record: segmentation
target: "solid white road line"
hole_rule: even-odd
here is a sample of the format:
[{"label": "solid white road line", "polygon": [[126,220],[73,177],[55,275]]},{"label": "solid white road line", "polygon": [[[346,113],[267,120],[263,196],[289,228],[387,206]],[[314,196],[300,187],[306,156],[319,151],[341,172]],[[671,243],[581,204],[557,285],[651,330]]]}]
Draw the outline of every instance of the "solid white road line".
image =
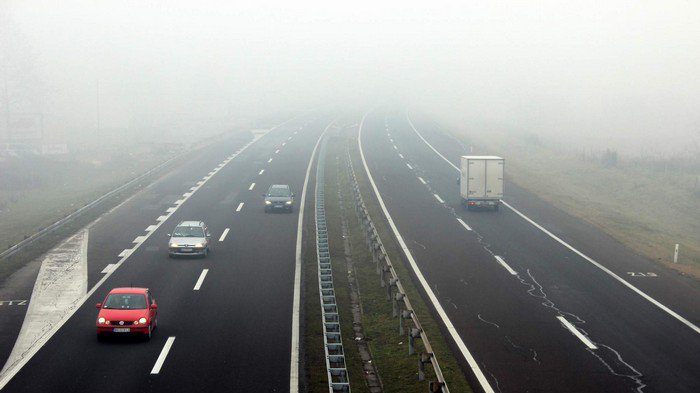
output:
[{"label": "solid white road line", "polygon": [[249,188],[249,190],[253,190],[253,187],[254,189],[256,183],[252,183]]},{"label": "solid white road line", "polygon": [[436,199],[441,203],[445,203],[445,201],[437,194],[433,194]]},{"label": "solid white road line", "polygon": [[172,213],[177,210],[177,207],[171,207],[167,209],[166,208],[166,213]]},{"label": "solid white road line", "polygon": [[419,176],[418,178],[421,183],[425,185],[427,185],[427,183],[423,178]]},{"label": "solid white road line", "polygon": [[132,251],[132,249],[125,249],[117,256],[120,258],[122,258],[128,256]]},{"label": "solid white road line", "polygon": [[699,334],[700,334],[700,328],[677,313],[645,293],[616,274],[601,264],[579,251],[569,244],[559,238],[543,227],[538,224],[528,217],[504,201],[500,201],[506,206],[528,222],[562,245],[581,257],[582,258],[600,269],[651,303],[675,318]]},{"label": "solid white road line", "polygon": [[184,199],[180,199],[180,200],[175,201],[174,205],[175,203],[175,205],[179,205],[183,203],[184,201]]},{"label": "solid white road line", "polygon": [[327,130],[335,123],[334,119],[325,129],[317,141],[310,158],[308,164],[302,191],[299,207],[296,244],[294,281],[291,346],[290,375],[290,393],[298,393],[299,389],[299,369],[300,365],[299,361],[300,349],[300,306],[301,284],[302,250],[302,237],[303,227],[304,209],[309,179],[312,166],[318,147]]},{"label": "solid white road line", "polygon": [[[503,204],[531,224],[562,245],[603,271],[651,303],[690,328],[700,335],[700,327],[699,327],[666,306],[651,297],[610,270],[596,261],[579,251],[569,244],[547,230],[503,200],[500,200]],[[446,162],[459,172],[459,168],[437,151],[420,133],[413,125],[407,112],[407,119],[409,123],[414,131],[424,143]]]},{"label": "solid white road line", "polygon": [[406,166],[411,170],[413,170],[413,167],[408,163],[406,163]]},{"label": "solid white road line", "polygon": [[159,216],[156,220],[156,221],[161,222],[167,220],[168,216]]},{"label": "solid white road line", "polygon": [[594,350],[598,347],[587,337],[581,333],[578,329],[562,316],[555,317],[561,322],[564,327],[565,327],[585,344],[588,348]]},{"label": "solid white road line", "polygon": [[154,366],[150,373],[150,374],[154,375],[159,373],[172,346],[175,340],[175,336],[170,336],[167,340]]},{"label": "solid white road line", "polygon": [[[91,298],[94,294],[129,257],[133,251],[137,250],[143,243],[138,243],[116,263],[114,267],[110,272],[105,274],[93,287],[89,289],[79,301],[75,303],[73,308],[66,312],[61,320],[43,333],[28,350],[24,351],[22,358],[11,364],[6,363],[0,376],[0,390],[2,390],[6,385],[33,357],[53,336],[75,313],[87,300]],[[270,132],[296,118],[297,117],[293,117],[269,130],[266,134],[255,137],[240,149],[241,153]],[[168,213],[163,220],[158,219],[160,227],[179,207],[172,207],[167,210]],[[200,180],[197,184],[197,191],[206,182]],[[146,238],[153,234],[155,231],[147,233]]]},{"label": "solid white road line", "polygon": [[404,158],[403,154],[399,153],[399,157],[402,159],[404,159]]},{"label": "solid white road line", "polygon": [[154,230],[158,228],[158,225],[151,225],[147,227],[145,231],[148,232],[154,231]]},{"label": "solid white road line", "polygon": [[362,147],[362,130],[364,122],[369,112],[363,116],[359,126],[358,139],[358,145],[363,165],[375,195],[390,226],[397,240],[413,271],[444,325],[469,365],[469,366],[479,382],[483,390],[487,393],[495,393],[486,377],[481,370],[477,362],[473,357],[451,321],[444,310],[436,296],[432,288],[424,277],[403,238],[399,232],[386,206],[373,178],[366,161]]},{"label": "solid white road line", "polygon": [[263,174],[265,170],[263,169],[260,170],[258,175],[262,175]]},{"label": "solid white road line", "polygon": [[102,269],[101,273],[105,274],[110,272],[116,265],[117,264],[107,264],[103,270]]},{"label": "solid white road line", "polygon": [[244,202],[241,202],[236,209],[236,212],[240,212],[242,209],[244,205]]},{"label": "solid white road line", "polygon": [[268,161],[268,163],[271,163],[273,159],[271,157]]},{"label": "solid white road line", "polygon": [[472,228],[465,222],[460,218],[457,218],[457,220],[466,230],[471,231],[472,231]]},{"label": "solid white road line", "polygon": [[200,289],[207,274],[209,269],[203,269],[203,270],[198,279],[193,289],[195,291],[201,290]]},{"label": "solid white road line", "polygon": [[223,232],[220,238],[219,239],[220,242],[223,242],[225,239],[230,229],[231,228],[226,228]]},{"label": "solid white road line", "polygon": [[517,272],[512,269],[505,261],[502,257],[495,255],[495,259],[512,275],[517,275]]},{"label": "solid white road line", "polygon": [[134,243],[141,243],[145,241],[147,237],[148,236],[138,236],[131,242]]}]

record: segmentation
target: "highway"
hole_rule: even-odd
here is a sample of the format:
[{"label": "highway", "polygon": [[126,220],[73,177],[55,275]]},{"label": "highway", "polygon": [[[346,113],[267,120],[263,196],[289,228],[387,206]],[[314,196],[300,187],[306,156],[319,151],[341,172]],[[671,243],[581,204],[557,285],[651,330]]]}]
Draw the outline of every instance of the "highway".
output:
[{"label": "highway", "polygon": [[[215,144],[184,159],[181,165],[104,216],[90,228],[88,252],[88,289],[97,286],[84,303],[12,378],[2,390],[7,392],[130,391],[191,392],[196,391],[289,391],[290,381],[293,301],[298,218],[298,205],[293,214],[264,214],[261,195],[274,183],[290,184],[299,201],[313,146],[331,120],[302,116],[288,121],[254,141],[238,137]],[[159,307],[158,327],[151,342],[117,339],[103,342],[96,341],[94,323],[97,313],[94,303],[101,302],[111,287],[140,286],[151,288]],[[168,258],[166,248],[169,233],[180,220],[204,220],[211,231],[213,246],[207,259]],[[115,263],[117,268],[105,278],[104,268]]]},{"label": "highway", "polygon": [[[299,201],[316,144],[333,119],[306,115],[293,118],[256,139],[233,137],[189,155],[174,169],[108,213],[90,227],[87,254],[87,299],[25,363],[10,374],[3,392],[126,391],[183,392],[253,391],[285,392],[304,382],[293,366],[305,348],[296,340],[295,279],[299,274],[299,205],[292,214],[264,214],[261,195],[272,183],[289,183]],[[443,333],[449,337],[452,327],[475,361],[470,365],[456,339],[452,349],[476,390],[506,392],[700,392],[700,334],[692,328],[700,323],[700,284],[640,257],[597,229],[554,208],[508,180],[505,203],[499,212],[468,212],[460,207],[456,171],[446,160],[455,164],[468,149],[427,118],[379,108],[366,114],[357,131],[367,165],[386,208],[438,304],[433,305],[437,318],[444,312]],[[159,305],[158,327],[152,340],[95,340],[96,306],[112,287],[142,286],[151,288]],[[207,259],[167,258],[167,235],[181,219],[206,221],[214,243]],[[4,333],[0,345],[2,356],[7,357],[22,318],[20,309],[12,309],[12,322],[3,322]],[[610,275],[616,274],[655,301],[684,318],[683,322]],[[27,285],[18,285],[17,298],[29,298],[32,287],[31,274],[25,273]],[[627,272],[655,273],[640,277]],[[609,273],[581,255],[609,269]],[[479,384],[479,372],[487,384]]]},{"label": "highway", "polygon": [[[428,119],[410,121],[405,112],[376,110],[368,113],[361,126],[360,141],[369,171],[396,227],[448,320],[475,359],[474,364],[463,361],[464,371],[476,367],[489,383],[484,389],[502,392],[668,392],[700,392],[700,337],[698,333],[700,288],[696,282],[659,266],[635,254],[596,229],[557,210],[510,182],[506,184],[506,202],[515,209],[503,206],[500,212],[468,212],[460,207],[458,173],[446,160],[457,166],[459,156],[468,154],[466,147],[442,131]],[[628,282],[650,297],[686,318],[686,323],[671,315],[581,255],[585,255]],[[643,281],[628,272],[654,272]],[[547,229],[561,241],[546,234],[541,228]],[[514,209],[541,226],[535,226]],[[455,353],[460,357],[460,350],[455,343]]]}]

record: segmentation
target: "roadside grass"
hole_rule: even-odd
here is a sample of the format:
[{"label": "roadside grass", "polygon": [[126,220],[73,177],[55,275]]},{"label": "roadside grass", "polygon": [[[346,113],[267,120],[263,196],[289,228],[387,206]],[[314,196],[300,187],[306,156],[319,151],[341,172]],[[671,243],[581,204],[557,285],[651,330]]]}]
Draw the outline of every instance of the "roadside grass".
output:
[{"label": "roadside grass", "polygon": [[[489,139],[474,135],[469,135],[458,126],[453,126],[449,132],[461,140],[475,140],[485,153],[502,155],[507,159],[506,172],[508,179],[555,206],[598,227],[635,251],[674,269],[700,277],[700,195],[694,188],[697,174],[637,167],[625,160],[620,160],[616,166],[606,168],[600,163],[585,159],[579,154],[543,143],[537,138],[530,138],[499,131],[489,131]],[[679,263],[673,264],[673,250],[676,243],[680,244]]]},{"label": "roadside grass", "polygon": [[[378,371],[383,383],[385,392],[423,392],[427,390],[428,381],[434,378],[432,367],[429,363],[425,367],[426,381],[418,381],[418,355],[408,355],[408,341],[406,335],[398,335],[399,322],[397,317],[392,317],[392,304],[387,298],[386,289],[380,287],[376,267],[351,204],[351,209],[347,210],[351,244],[361,295],[363,314],[363,324]],[[472,391],[466,377],[445,337],[446,333],[424,300],[423,293],[414,285],[413,276],[374,196],[361,163],[354,135],[346,135],[344,143],[337,143],[341,147],[349,144],[354,167],[363,198],[377,230],[396,271],[412,304],[414,312],[418,317],[429,339],[450,391],[464,393]],[[349,180],[339,185],[346,201],[353,201]],[[416,352],[424,351],[422,342],[417,339]],[[346,154],[345,149],[339,148],[338,156],[342,159]]]}]

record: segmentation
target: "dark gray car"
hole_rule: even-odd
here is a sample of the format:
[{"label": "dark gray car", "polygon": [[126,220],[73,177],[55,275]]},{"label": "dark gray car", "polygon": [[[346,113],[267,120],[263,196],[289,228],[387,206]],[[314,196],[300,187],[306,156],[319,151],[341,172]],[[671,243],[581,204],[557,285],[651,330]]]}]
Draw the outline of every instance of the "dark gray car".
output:
[{"label": "dark gray car", "polygon": [[278,211],[286,211],[291,213],[293,210],[294,200],[294,196],[289,185],[272,185],[264,196],[265,212]]}]

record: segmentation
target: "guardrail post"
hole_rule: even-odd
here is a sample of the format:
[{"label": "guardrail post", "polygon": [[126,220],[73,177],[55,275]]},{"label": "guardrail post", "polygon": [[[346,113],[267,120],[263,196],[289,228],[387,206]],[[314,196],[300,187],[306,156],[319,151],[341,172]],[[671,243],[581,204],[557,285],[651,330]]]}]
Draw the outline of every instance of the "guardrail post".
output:
[{"label": "guardrail post", "polygon": [[406,319],[410,319],[413,312],[412,310],[404,310],[400,313],[399,318],[399,335],[404,335],[405,333],[405,321]]},{"label": "guardrail post", "polygon": [[[398,278],[391,276],[389,279],[387,286],[387,300],[393,300],[392,297],[392,289],[394,286],[395,288],[398,281]],[[396,305],[394,300],[393,314],[392,312],[393,317],[397,316],[396,309]]]},{"label": "guardrail post", "polygon": [[390,273],[390,269],[388,265],[383,265],[385,266],[382,266],[380,277],[380,283],[381,287],[385,287],[387,285],[385,281],[385,275],[388,273]]},{"label": "guardrail post", "polygon": [[415,354],[415,339],[420,338],[420,337],[422,330],[414,327],[410,331],[408,337],[409,335],[409,355],[411,355]]},{"label": "guardrail post", "polygon": [[419,357],[419,363],[418,380],[421,381],[425,380],[425,364],[427,363],[431,363],[431,358],[432,360],[433,355],[432,353],[428,353],[422,352]]},{"label": "guardrail post", "polygon": [[[404,302],[405,294],[400,292],[398,292],[394,295],[393,308],[393,316],[396,317],[400,315],[402,310],[402,308],[401,304]],[[394,280],[393,277],[392,280]],[[398,279],[395,280],[398,281]],[[395,286],[395,281],[394,284]]]},{"label": "guardrail post", "polygon": [[382,268],[382,266],[386,265],[386,254],[383,253],[378,256],[376,266],[377,270],[377,274],[381,274]]}]

